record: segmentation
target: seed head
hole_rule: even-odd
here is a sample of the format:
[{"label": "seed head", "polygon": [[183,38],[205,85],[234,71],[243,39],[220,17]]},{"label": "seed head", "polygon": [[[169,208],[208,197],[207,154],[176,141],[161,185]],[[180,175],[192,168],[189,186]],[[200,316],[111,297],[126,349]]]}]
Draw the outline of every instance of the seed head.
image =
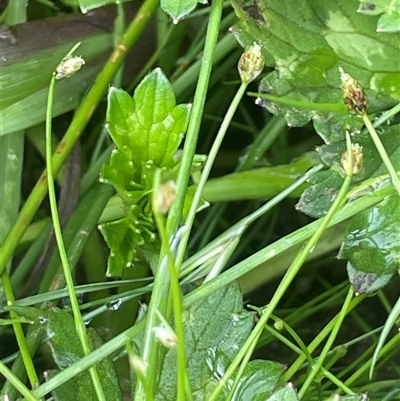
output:
[{"label": "seed head", "polygon": [[136,355],[135,355],[131,358],[130,359],[131,365],[134,369],[134,370],[143,374],[144,375],[146,374],[148,366],[148,364],[141,359],[141,358]]},{"label": "seed head", "polygon": [[176,182],[170,180],[165,183],[161,184],[158,190],[156,197],[155,208],[156,206],[161,214],[167,214],[170,208],[174,202],[176,198]]},{"label": "seed head", "polygon": [[176,334],[169,328],[167,328],[163,326],[157,326],[153,328],[153,329],[155,336],[159,342],[167,348],[172,348],[176,347],[178,340]]},{"label": "seed head", "polygon": [[251,82],[258,77],[264,68],[265,64],[265,59],[261,51],[261,47],[255,42],[253,45],[246,47],[239,60],[238,65],[238,69],[240,77],[243,83],[247,84]]},{"label": "seed head", "polygon": [[76,72],[80,70],[80,69],[85,63],[84,59],[82,57],[69,55],[70,56],[65,57],[57,67],[54,73],[56,79],[68,78]]},{"label": "seed head", "polygon": [[339,67],[339,71],[341,75],[342,90],[344,101],[348,108],[355,113],[359,115],[365,114],[366,110],[366,96],[364,91],[361,85],[358,81],[354,79],[348,74],[344,72],[343,68]]},{"label": "seed head", "polygon": [[[352,174],[354,175],[359,174],[363,167],[363,157],[362,148],[363,147],[358,144],[352,144],[352,151],[353,165]],[[341,159],[341,166],[344,172],[347,173],[349,166],[348,154],[347,150],[342,154]]]}]

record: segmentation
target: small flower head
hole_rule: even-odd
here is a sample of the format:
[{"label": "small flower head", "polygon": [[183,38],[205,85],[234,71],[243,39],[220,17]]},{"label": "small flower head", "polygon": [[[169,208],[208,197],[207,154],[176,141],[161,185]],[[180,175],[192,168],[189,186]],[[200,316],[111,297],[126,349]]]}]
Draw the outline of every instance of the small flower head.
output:
[{"label": "small flower head", "polygon": [[366,96],[364,91],[360,83],[351,77],[349,74],[345,73],[343,69],[339,66],[339,71],[341,75],[342,90],[344,101],[348,108],[356,114],[361,115],[365,114],[366,110]]},{"label": "small flower head", "polygon": [[84,59],[82,57],[69,55],[69,56],[65,57],[57,67],[54,73],[56,79],[60,79],[69,77],[79,70],[85,63]]},{"label": "small flower head", "polygon": [[144,375],[146,374],[148,366],[148,364],[142,360],[139,356],[135,355],[131,358],[130,359],[131,365],[136,372],[139,372],[143,374]]},{"label": "small flower head", "polygon": [[155,203],[155,207],[159,210],[159,212],[163,214],[167,214],[170,208],[174,202],[176,198],[176,185],[174,181],[170,180],[168,182],[161,184],[156,195]]},{"label": "small flower head", "polygon": [[[363,158],[362,147],[358,144],[352,144],[352,153],[353,163],[352,174],[354,175],[359,174],[363,167]],[[342,154],[341,161],[341,166],[345,174],[348,170],[349,166],[348,154],[347,150]]]},{"label": "small flower head", "polygon": [[255,42],[253,45],[246,47],[239,60],[238,65],[238,69],[240,77],[243,83],[247,84],[251,82],[260,75],[264,68],[265,64],[265,59],[261,51],[261,47]]},{"label": "small flower head", "polygon": [[153,328],[153,329],[155,336],[159,342],[167,348],[172,348],[176,347],[178,340],[176,334],[169,328],[167,328],[163,326],[157,326]]}]

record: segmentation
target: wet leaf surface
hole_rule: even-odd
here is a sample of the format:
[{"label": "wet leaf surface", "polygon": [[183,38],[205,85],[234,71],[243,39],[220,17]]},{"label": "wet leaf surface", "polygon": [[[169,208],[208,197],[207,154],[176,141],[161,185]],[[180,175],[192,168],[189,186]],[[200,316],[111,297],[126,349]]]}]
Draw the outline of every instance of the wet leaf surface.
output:
[{"label": "wet leaf surface", "polygon": [[[364,15],[357,12],[359,4],[356,0],[341,0],[334,2],[322,2],[318,0],[256,0],[250,5],[239,0],[234,0],[233,5],[240,22],[233,27],[233,34],[244,47],[256,42],[263,47],[266,58],[266,65],[274,69],[260,82],[259,91],[307,103],[314,103],[343,105],[338,68],[340,66],[361,83],[367,94],[369,113],[383,110],[395,104],[399,100],[400,79],[398,57],[400,39],[397,33],[382,35],[376,32],[377,17]],[[263,101],[261,103],[273,114],[283,116],[291,126],[303,126],[312,118],[325,119],[323,115],[314,111],[283,105],[277,102]]]},{"label": "wet leaf surface", "polygon": [[[52,308],[46,312],[43,322],[48,338],[48,345],[50,346],[54,360],[57,365],[61,370],[66,368],[74,363],[79,361],[84,355],[76,330],[74,321],[71,315],[66,311],[56,308]],[[97,397],[90,375],[87,370],[78,374],[64,385],[58,393],[57,400],[96,401]],[[115,401],[122,400],[122,395],[114,366],[110,359],[106,358],[99,362],[96,366],[106,399],[108,401]],[[94,330],[90,329],[87,332],[92,350],[98,347],[103,343]],[[70,398],[73,394],[74,398]]]},{"label": "wet leaf surface", "polygon": [[344,258],[348,259],[354,269],[367,273],[371,273],[379,277],[393,274],[398,270],[400,262],[400,228],[399,224],[400,218],[400,199],[397,194],[393,194],[385,199],[379,204],[363,212],[359,213],[352,218],[346,230],[346,235],[339,254],[339,258]]},{"label": "wet leaf surface", "polygon": [[[188,374],[191,385],[194,400],[206,400],[249,335],[254,321],[252,314],[244,310],[242,306],[242,297],[238,285],[235,283],[214,293],[201,302],[194,305],[186,311],[184,316],[185,338],[185,346]],[[237,390],[245,396],[251,395],[265,398],[236,398],[242,400],[251,400],[265,399],[274,389],[279,378],[283,371],[283,366],[275,362],[263,361],[256,361],[249,365]],[[173,348],[167,353],[163,367],[157,400],[176,401],[176,352]],[[229,391],[228,387],[217,400],[225,400]]]},{"label": "wet leaf surface", "polygon": [[377,32],[400,32],[400,1],[382,0],[377,0],[373,1],[365,0],[359,0],[360,4],[357,12],[364,14],[373,16],[380,15],[379,19],[377,23]]},{"label": "wet leaf surface", "polygon": [[[345,140],[341,140],[330,144],[319,147],[317,151],[322,162],[328,166],[329,170],[322,171],[314,175],[310,181],[311,187],[304,191],[296,207],[299,210],[313,217],[322,217],[328,210],[344,180],[344,175],[341,166],[340,161],[343,154],[346,150]],[[365,181],[372,178],[387,174],[386,166],[384,165],[374,144],[368,133],[352,134],[352,141],[362,147],[363,161],[363,165],[359,173],[353,176],[352,181],[352,187],[359,185]],[[400,169],[400,142],[397,140],[400,128],[397,124],[392,126],[386,127],[380,138],[395,168]],[[369,190],[373,191],[373,187]]]},{"label": "wet leaf surface", "polygon": [[131,266],[138,247],[146,246],[148,251],[157,253],[158,249],[155,240],[155,229],[148,197],[153,188],[153,178],[156,170],[161,169],[163,182],[176,177],[179,164],[176,152],[183,138],[188,122],[190,106],[186,104],[176,105],[175,96],[170,83],[160,69],[156,69],[145,77],[136,89],[133,97],[121,89],[112,88],[108,94],[107,127],[110,135],[116,146],[107,165],[103,165],[100,177],[101,182],[113,185],[124,204],[126,217],[118,220],[104,223],[99,227],[110,249],[110,256],[108,262],[107,277],[121,277],[124,269]]}]

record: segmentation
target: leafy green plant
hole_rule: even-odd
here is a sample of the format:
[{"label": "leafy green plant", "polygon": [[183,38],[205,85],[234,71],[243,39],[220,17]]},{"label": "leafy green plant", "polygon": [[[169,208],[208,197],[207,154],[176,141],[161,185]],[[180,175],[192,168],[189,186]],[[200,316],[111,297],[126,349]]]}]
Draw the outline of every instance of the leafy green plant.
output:
[{"label": "leafy green plant", "polygon": [[[392,2],[289,0],[232,1],[232,6],[219,0],[203,7],[192,1],[145,0],[128,26],[124,7],[118,3],[115,33],[85,33],[75,36],[83,45],[70,51],[72,37],[54,51],[39,49],[27,60],[43,67],[30,77],[25,71],[26,55],[13,59],[13,46],[19,46],[18,29],[29,31],[29,22],[5,34],[4,70],[12,85],[5,91],[5,79],[1,79],[3,124],[1,128],[2,158],[0,181],[2,195],[0,269],[2,276],[2,337],[13,345],[3,347],[0,367],[4,380],[1,395],[7,399],[40,400],[51,394],[55,400],[264,400],[393,400],[398,398],[398,351],[400,336],[395,330],[400,313],[398,288],[399,254],[399,131],[400,91],[398,6]],[[124,78],[121,69],[125,57],[157,10],[158,45],[140,73]],[[1,18],[10,25],[26,21],[25,6],[10,3]],[[47,163],[35,186],[27,185],[40,151]],[[104,2],[81,0],[62,4],[85,11],[102,6]],[[115,48],[103,67],[96,57],[113,43]],[[27,85],[17,94],[16,77],[25,75]],[[22,156],[25,136],[31,141],[24,166]],[[75,115],[51,118],[76,107]],[[76,88],[90,87],[82,100]],[[31,127],[22,112],[30,109]],[[73,211],[66,213],[68,203],[77,204]],[[50,203],[40,206],[48,191]],[[60,25],[61,16],[47,22]],[[64,137],[59,141],[53,131],[60,131]],[[39,136],[46,133],[45,150]],[[108,87],[107,101],[101,104]]]}]

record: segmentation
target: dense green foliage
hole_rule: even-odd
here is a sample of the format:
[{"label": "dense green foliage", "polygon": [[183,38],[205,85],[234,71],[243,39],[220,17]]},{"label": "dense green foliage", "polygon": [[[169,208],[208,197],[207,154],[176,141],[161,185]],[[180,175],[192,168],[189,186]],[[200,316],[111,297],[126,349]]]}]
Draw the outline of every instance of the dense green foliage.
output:
[{"label": "dense green foliage", "polygon": [[[51,396],[56,400],[259,401],[386,401],[399,399],[398,324],[400,313],[399,283],[400,261],[400,120],[400,5],[398,1],[234,0],[203,5],[191,0],[147,0],[133,6],[127,1],[65,0],[29,4],[11,1],[2,12],[0,103],[0,189],[1,350],[2,396],[9,400],[39,400]],[[52,192],[53,173],[58,195]],[[81,45],[68,53],[78,41]]]}]

